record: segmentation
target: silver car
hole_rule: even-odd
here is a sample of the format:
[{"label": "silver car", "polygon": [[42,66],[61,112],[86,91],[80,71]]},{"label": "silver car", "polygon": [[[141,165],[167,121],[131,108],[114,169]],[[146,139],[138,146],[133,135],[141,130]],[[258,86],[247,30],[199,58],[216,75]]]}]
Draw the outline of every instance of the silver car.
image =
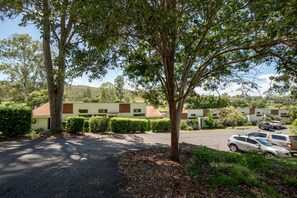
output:
[{"label": "silver car", "polygon": [[232,152],[240,151],[244,152],[251,151],[264,153],[265,156],[270,157],[274,156],[279,157],[291,157],[289,150],[285,149],[285,148],[270,144],[270,143],[260,138],[254,138],[247,136],[238,135],[234,135],[229,138],[228,142],[228,146]]}]

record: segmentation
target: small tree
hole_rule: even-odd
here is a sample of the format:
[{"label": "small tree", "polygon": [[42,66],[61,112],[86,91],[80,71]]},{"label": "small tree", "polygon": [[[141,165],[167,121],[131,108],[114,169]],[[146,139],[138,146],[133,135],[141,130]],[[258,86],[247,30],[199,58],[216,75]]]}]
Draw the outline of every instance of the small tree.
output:
[{"label": "small tree", "polygon": [[119,101],[119,102],[123,102],[122,101],[124,97],[124,89],[125,83],[124,76],[120,75],[121,76],[117,76],[114,81],[114,85],[117,97]]},{"label": "small tree", "polygon": [[207,127],[207,128],[212,129],[217,127],[215,120],[214,120],[211,112],[209,112],[208,115],[207,119],[205,119],[205,123]]},{"label": "small tree", "polygon": [[234,127],[244,123],[246,121],[246,117],[239,111],[237,110],[233,107],[228,107],[226,108],[222,108],[219,113],[219,119],[221,123],[225,126],[232,126],[234,129]]},{"label": "small tree", "polygon": [[297,106],[291,106],[289,109],[289,116],[291,121],[295,121],[293,120],[297,119]]}]

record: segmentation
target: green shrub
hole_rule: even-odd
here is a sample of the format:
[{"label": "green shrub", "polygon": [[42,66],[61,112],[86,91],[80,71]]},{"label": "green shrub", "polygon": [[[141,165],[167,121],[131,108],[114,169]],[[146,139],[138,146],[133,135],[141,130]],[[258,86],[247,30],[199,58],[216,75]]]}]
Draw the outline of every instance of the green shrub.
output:
[{"label": "green shrub", "polygon": [[89,119],[89,124],[90,126],[89,127],[91,132],[105,132],[109,131],[110,119],[109,117],[104,117],[94,116],[96,117],[91,117],[90,121]]},{"label": "green shrub", "polygon": [[63,129],[66,129],[67,121],[62,121],[62,125]]},{"label": "green shrub", "polygon": [[150,120],[151,126],[152,131],[162,132],[166,132],[169,131],[170,127],[170,120],[168,119],[153,119],[155,120]]},{"label": "green shrub", "polygon": [[212,113],[209,112],[208,115],[208,117],[204,120],[205,124],[206,125],[208,129],[213,129],[217,127],[217,125],[214,119],[213,118]]},{"label": "green shrub", "polygon": [[90,132],[89,121],[90,120],[85,120],[84,125],[84,132]]},{"label": "green shrub", "polygon": [[122,118],[112,118],[111,117],[110,122],[111,131],[117,133],[124,133],[139,132],[143,132],[148,130],[148,120],[144,119],[140,119]]},{"label": "green shrub", "polygon": [[187,130],[188,126],[187,128],[187,124],[185,120],[181,120],[180,125],[180,129],[183,130]]},{"label": "green shrub", "polygon": [[1,107],[0,110],[0,132],[2,132],[1,136],[6,137],[13,137],[17,136],[24,135],[30,132],[32,121],[32,111],[31,109],[21,108],[13,108]]},{"label": "green shrub", "polygon": [[294,127],[297,127],[297,119],[295,119],[292,123],[293,128]]},{"label": "green shrub", "polygon": [[69,117],[65,120],[67,121],[66,127],[69,133],[72,133],[83,132],[84,128],[84,127],[85,118],[83,117],[75,116],[71,116],[73,117]]},{"label": "green shrub", "polygon": [[199,125],[198,119],[190,119],[187,121],[188,127],[192,130],[200,129],[199,128],[198,124]]}]

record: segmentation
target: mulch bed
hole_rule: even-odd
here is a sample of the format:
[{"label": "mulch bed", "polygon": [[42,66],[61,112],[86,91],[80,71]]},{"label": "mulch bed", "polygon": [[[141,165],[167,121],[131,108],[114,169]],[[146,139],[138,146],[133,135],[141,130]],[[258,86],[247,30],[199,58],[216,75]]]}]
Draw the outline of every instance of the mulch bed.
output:
[{"label": "mulch bed", "polygon": [[[266,193],[262,190],[254,187],[248,187],[244,185],[240,186],[236,189],[231,189],[227,187],[220,187],[214,188],[204,180],[207,176],[213,174],[210,172],[204,172],[200,175],[196,177],[191,177],[187,175],[187,166],[191,161],[192,150],[197,146],[189,144],[183,143],[180,146],[180,164],[170,160],[170,148],[152,148],[147,150],[124,153],[120,156],[119,163],[119,167],[121,171],[127,179],[125,190],[133,197],[211,197],[248,197],[257,195],[257,197],[267,197]],[[278,186],[278,182],[275,180],[265,182],[269,183],[276,190],[287,197],[294,197],[297,195],[294,187],[283,189],[284,186]]]},{"label": "mulch bed", "polygon": [[170,148],[154,148],[142,151],[138,151],[126,153],[120,156],[119,165],[120,169],[127,179],[126,191],[133,197],[237,197],[239,196],[227,188],[213,189],[200,177],[191,177],[186,174],[186,165],[190,163],[192,153],[192,149],[196,146],[184,143],[180,145],[180,163],[177,163],[170,160]]}]

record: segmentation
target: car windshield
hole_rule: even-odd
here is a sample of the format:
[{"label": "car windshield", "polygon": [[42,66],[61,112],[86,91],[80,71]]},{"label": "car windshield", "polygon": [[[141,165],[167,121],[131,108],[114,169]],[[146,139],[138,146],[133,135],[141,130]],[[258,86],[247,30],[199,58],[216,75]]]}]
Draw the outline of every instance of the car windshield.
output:
[{"label": "car windshield", "polygon": [[267,146],[271,146],[273,145],[268,142],[262,139],[258,138],[255,139],[261,144]]}]

